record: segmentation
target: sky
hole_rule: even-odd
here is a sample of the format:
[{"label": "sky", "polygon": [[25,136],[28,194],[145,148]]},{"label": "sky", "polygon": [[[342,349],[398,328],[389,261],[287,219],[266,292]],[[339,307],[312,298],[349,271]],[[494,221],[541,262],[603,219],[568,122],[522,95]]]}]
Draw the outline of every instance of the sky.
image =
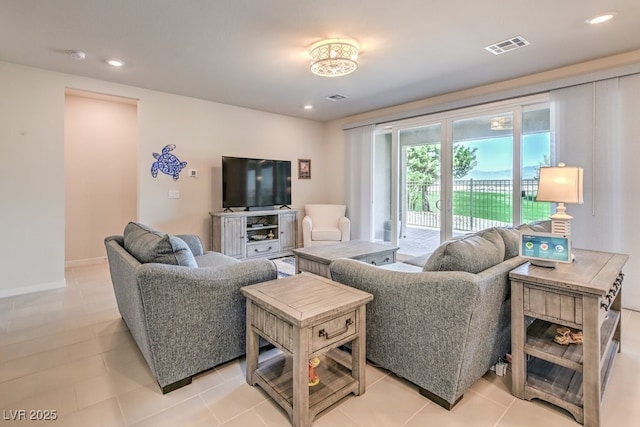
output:
[{"label": "sky", "polygon": [[[477,163],[476,170],[485,171],[499,171],[512,169],[512,139],[510,136],[499,138],[485,139],[474,141],[465,141],[463,145],[471,148],[477,147],[476,157]],[[550,133],[540,133],[538,134],[531,134],[523,136],[523,166],[538,166],[544,160],[543,155],[550,153]]]}]

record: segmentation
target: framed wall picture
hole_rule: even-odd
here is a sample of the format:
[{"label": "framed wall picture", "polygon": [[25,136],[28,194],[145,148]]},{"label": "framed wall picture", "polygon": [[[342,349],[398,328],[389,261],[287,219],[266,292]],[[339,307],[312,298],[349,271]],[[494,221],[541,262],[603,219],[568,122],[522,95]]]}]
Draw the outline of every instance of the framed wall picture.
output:
[{"label": "framed wall picture", "polygon": [[298,179],[310,179],[311,177],[311,160],[309,159],[298,159]]}]

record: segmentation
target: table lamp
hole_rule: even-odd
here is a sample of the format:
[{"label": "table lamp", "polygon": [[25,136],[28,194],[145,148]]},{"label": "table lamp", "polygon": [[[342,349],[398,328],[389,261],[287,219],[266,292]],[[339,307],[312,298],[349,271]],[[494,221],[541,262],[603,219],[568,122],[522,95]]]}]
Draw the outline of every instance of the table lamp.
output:
[{"label": "table lamp", "polygon": [[555,167],[541,167],[539,171],[538,191],[537,192],[536,201],[543,202],[552,202],[557,203],[556,213],[550,216],[552,223],[552,233],[570,237],[571,227],[571,219],[574,218],[566,213],[565,203],[578,204],[583,204],[583,169],[579,167],[565,166],[565,163],[560,163]]}]

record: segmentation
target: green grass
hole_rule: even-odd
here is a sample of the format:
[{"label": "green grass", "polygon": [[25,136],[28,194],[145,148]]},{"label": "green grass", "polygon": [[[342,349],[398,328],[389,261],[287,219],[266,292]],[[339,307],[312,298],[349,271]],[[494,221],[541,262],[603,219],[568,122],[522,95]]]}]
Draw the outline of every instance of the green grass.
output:
[{"label": "green grass", "polygon": [[[504,193],[478,192],[473,192],[473,202],[472,204],[471,193],[467,191],[454,191],[453,198],[453,214],[461,216],[471,216],[475,218],[480,218],[498,221],[506,223],[512,223],[512,195]],[[539,203],[522,198],[522,222],[529,222],[541,219],[546,219],[550,214],[550,203]],[[422,205],[421,200],[417,200],[412,207],[416,210],[422,210]],[[429,200],[439,200],[439,194],[429,194]],[[430,207],[432,211],[438,211],[435,202],[431,202]]]}]

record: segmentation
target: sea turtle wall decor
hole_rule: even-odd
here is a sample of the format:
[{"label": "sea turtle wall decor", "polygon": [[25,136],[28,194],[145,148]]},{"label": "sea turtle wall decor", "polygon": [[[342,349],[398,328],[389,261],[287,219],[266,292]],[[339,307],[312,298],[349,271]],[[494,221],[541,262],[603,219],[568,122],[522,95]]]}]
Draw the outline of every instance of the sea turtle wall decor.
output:
[{"label": "sea turtle wall decor", "polygon": [[151,167],[151,175],[156,178],[159,170],[165,174],[172,176],[174,180],[178,180],[180,171],[187,165],[187,162],[182,162],[174,155],[169,152],[177,148],[173,143],[165,146],[160,154],[153,152],[153,156],[156,160]]}]

